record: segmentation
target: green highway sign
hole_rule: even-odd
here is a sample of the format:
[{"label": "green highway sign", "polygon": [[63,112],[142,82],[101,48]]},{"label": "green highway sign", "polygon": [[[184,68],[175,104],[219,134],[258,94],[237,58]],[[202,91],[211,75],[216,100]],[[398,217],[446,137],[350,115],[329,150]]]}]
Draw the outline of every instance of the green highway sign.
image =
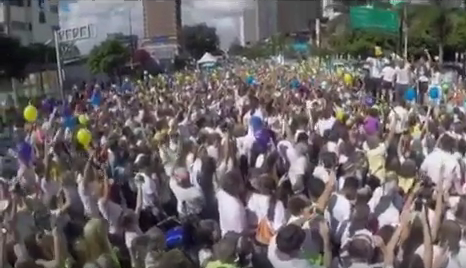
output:
[{"label": "green highway sign", "polygon": [[390,0],[390,4],[394,5],[395,6],[401,4],[406,2],[403,0]]},{"label": "green highway sign", "polygon": [[400,19],[398,13],[394,11],[375,7],[361,6],[355,6],[350,8],[350,24],[353,29],[371,29],[390,33],[397,34],[400,28]]}]

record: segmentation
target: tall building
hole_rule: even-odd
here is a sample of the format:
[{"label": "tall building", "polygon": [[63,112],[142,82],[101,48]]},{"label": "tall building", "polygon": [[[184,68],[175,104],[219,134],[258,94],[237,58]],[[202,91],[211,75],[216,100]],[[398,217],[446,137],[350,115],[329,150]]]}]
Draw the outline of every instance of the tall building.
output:
[{"label": "tall building", "polygon": [[244,38],[245,43],[253,43],[269,37],[277,33],[291,33],[305,30],[309,30],[310,26],[321,13],[321,6],[320,1],[292,0],[254,0],[253,4],[246,8],[241,19],[242,35]]},{"label": "tall building", "polygon": [[277,8],[277,26],[278,32],[285,33],[290,33],[302,31],[306,31],[310,30],[316,19],[321,16],[321,6],[320,1],[295,0],[289,1],[283,0],[279,0]]},{"label": "tall building", "polygon": [[32,43],[45,43],[49,41],[53,38],[53,31],[59,27],[59,13],[58,0],[9,0],[9,6],[3,0],[0,4],[0,32],[10,35],[19,39],[24,46]]},{"label": "tall building", "polygon": [[182,24],[181,17],[181,0],[142,0],[144,28],[144,40],[140,43],[141,47],[147,50],[155,60],[160,60],[173,59],[178,54],[180,43],[180,36]]}]

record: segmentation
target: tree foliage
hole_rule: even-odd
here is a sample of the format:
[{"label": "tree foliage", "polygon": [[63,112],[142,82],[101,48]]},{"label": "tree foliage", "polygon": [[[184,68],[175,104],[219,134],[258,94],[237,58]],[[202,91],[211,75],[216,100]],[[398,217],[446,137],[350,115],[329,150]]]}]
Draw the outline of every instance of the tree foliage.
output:
[{"label": "tree foliage", "polygon": [[30,63],[32,58],[32,54],[30,49],[21,45],[20,41],[17,39],[5,36],[0,36],[0,50],[5,52],[0,60],[0,76],[8,78],[24,78],[26,66]]},{"label": "tree foliage", "polygon": [[55,48],[41,43],[35,43],[30,45],[26,48],[28,51],[29,63],[38,64],[43,64],[56,63],[56,53]]},{"label": "tree foliage", "polygon": [[198,25],[187,26],[183,26],[182,35],[182,41],[186,50],[190,55],[196,59],[200,59],[204,53],[209,52],[211,53],[219,50],[219,45],[220,43],[219,38],[214,27],[210,27],[205,24],[196,24]]},{"label": "tree foliage", "polygon": [[88,64],[91,71],[95,74],[100,73],[104,73],[110,76],[118,75],[119,71],[128,61],[130,57],[130,54],[127,48],[122,45],[119,41],[111,39],[104,41],[100,44],[94,47],[91,51],[88,58]]},{"label": "tree foliage", "polygon": [[151,56],[146,50],[142,49],[137,49],[133,54],[133,60],[134,62],[139,64],[142,66],[146,65],[148,62],[152,60]]},{"label": "tree foliage", "polygon": [[[441,1],[433,0],[431,5],[412,5],[408,6],[408,15],[407,19],[408,29],[408,51],[410,55],[418,55],[422,53],[424,49],[428,49],[434,54],[438,54],[443,53],[443,46],[447,50],[461,52],[466,49],[466,12],[462,10],[443,7]],[[384,49],[394,51],[401,50],[400,43],[400,36],[387,34],[368,30],[369,31],[353,30],[346,26],[344,30],[335,35],[335,31],[328,32],[325,40],[328,44],[333,52],[342,53],[346,53],[354,55],[364,55],[373,50],[374,45],[382,46]],[[350,25],[347,16],[342,15],[344,19],[340,19],[340,24]],[[336,25],[332,25],[333,30]]]}]

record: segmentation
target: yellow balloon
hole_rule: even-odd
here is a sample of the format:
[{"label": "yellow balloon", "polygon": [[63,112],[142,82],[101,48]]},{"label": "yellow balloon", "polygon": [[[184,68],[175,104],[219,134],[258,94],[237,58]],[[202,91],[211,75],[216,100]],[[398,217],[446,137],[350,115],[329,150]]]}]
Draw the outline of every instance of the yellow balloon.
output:
[{"label": "yellow balloon", "polygon": [[379,46],[375,46],[374,48],[374,52],[376,56],[381,56],[383,53],[382,48]]},{"label": "yellow balloon", "polygon": [[80,116],[79,114],[78,120],[80,124],[85,125],[88,123],[89,119],[89,117],[85,114],[81,114]]},{"label": "yellow balloon", "polygon": [[84,147],[88,147],[92,139],[92,135],[90,131],[86,128],[81,128],[77,133],[77,138],[78,142],[84,146]]},{"label": "yellow balloon", "polygon": [[38,113],[38,112],[35,106],[29,104],[24,110],[23,115],[25,120],[29,122],[33,122],[37,119]]},{"label": "yellow balloon", "polygon": [[337,76],[342,76],[343,74],[343,70],[341,68],[337,68],[336,72]]},{"label": "yellow balloon", "polygon": [[342,109],[337,109],[335,115],[337,120],[342,121],[343,121],[345,113],[344,112]]},{"label": "yellow balloon", "polygon": [[346,73],[345,75],[344,73],[344,77],[343,79],[345,84],[347,85],[351,85],[353,81],[351,74]]}]

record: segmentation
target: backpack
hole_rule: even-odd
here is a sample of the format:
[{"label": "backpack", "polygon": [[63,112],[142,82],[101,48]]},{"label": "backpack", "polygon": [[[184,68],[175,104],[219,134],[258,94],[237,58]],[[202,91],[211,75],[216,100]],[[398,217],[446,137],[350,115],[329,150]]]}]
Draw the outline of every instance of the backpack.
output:
[{"label": "backpack", "polygon": [[270,242],[272,238],[275,234],[275,231],[271,223],[274,219],[275,208],[276,200],[274,199],[269,203],[269,207],[266,216],[259,220],[258,227],[257,225],[255,238],[258,243],[265,245],[269,245]]}]

